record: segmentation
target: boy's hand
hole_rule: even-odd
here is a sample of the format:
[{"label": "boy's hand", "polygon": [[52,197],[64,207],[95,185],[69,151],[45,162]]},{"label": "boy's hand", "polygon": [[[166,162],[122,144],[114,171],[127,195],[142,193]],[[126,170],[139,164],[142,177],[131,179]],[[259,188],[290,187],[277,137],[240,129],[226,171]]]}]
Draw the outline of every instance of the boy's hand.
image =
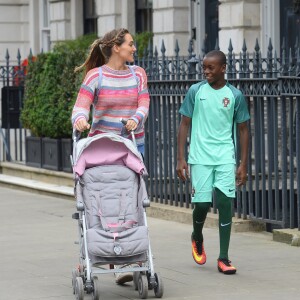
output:
[{"label": "boy's hand", "polygon": [[176,166],[177,175],[181,180],[185,181],[190,177],[189,172],[188,166],[185,160],[184,159],[182,160],[177,160],[177,168]]},{"label": "boy's hand", "polygon": [[240,165],[237,170],[236,175],[236,184],[237,186],[241,186],[245,184],[247,180],[247,176],[246,167],[242,165]]}]

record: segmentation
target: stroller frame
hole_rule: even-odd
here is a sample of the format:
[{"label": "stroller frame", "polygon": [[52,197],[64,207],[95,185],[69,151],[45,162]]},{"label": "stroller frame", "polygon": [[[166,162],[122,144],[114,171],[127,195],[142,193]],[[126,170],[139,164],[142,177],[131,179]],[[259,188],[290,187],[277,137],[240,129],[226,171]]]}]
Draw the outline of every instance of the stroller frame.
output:
[{"label": "stroller frame", "polygon": [[[72,278],[73,294],[75,294],[77,300],[84,300],[84,293],[91,294],[92,292],[93,300],[100,300],[100,283],[97,275],[105,274],[118,273],[133,272],[133,281],[134,289],[138,291],[140,299],[144,299],[148,297],[148,290],[154,289],[155,298],[161,298],[163,295],[164,289],[162,280],[159,274],[155,273],[150,241],[149,239],[148,248],[146,254],[146,261],[138,264],[134,267],[130,266],[131,262],[125,264],[125,266],[121,268],[114,268],[114,264],[109,264],[109,269],[103,267],[103,264],[99,263],[92,264],[89,254],[87,242],[87,223],[84,203],[76,191],[80,183],[80,177],[74,170],[74,180],[75,184],[74,189],[74,193],[76,200],[76,205],[77,211],[71,216],[78,221],[78,233],[79,241],[74,243],[79,244],[80,254],[78,267],[72,270]],[[137,149],[134,133],[132,130],[131,132],[132,141],[113,134],[103,134],[88,139],[97,139],[102,137],[114,139],[116,141],[123,141],[128,148],[135,154],[141,156]],[[77,159],[87,146],[81,149],[81,153],[77,153],[77,144],[80,138],[80,133],[77,131],[73,131],[73,156],[71,156],[71,162],[73,167],[73,171]],[[150,207],[150,201],[148,197],[142,201],[143,211],[143,221],[145,226],[148,227],[146,215],[146,207]],[[143,175],[147,175],[146,170]]]}]

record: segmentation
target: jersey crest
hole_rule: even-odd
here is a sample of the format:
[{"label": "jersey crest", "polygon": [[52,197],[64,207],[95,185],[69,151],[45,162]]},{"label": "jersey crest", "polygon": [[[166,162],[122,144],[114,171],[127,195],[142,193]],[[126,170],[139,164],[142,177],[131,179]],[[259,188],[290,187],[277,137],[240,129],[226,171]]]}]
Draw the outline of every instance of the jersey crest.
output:
[{"label": "jersey crest", "polygon": [[225,97],[222,102],[224,107],[226,108],[230,103],[230,100],[226,97]]}]

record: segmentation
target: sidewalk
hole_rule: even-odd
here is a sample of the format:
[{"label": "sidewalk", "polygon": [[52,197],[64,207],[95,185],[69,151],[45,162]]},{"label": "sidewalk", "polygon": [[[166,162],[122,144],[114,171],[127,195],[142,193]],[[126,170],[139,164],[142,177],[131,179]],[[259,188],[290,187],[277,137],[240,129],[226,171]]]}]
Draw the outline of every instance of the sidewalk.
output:
[{"label": "sidewalk", "polygon": [[[70,173],[59,172],[36,168],[29,167],[25,165],[5,162],[0,162],[0,186],[10,187],[12,188],[60,198],[74,201],[73,184],[73,175]],[[171,221],[176,220],[176,222],[192,225],[192,210],[184,207],[178,207],[157,203],[151,202],[151,207],[147,210],[148,216]],[[286,243],[295,246],[300,246],[300,231],[296,229],[277,229],[272,232],[274,241]],[[257,232],[266,231],[264,223],[241,219],[233,218],[232,232]],[[218,215],[211,213],[209,213],[204,227],[213,228],[218,228]]]},{"label": "sidewalk", "polygon": [[[154,256],[155,270],[161,274],[165,288],[165,293],[163,299],[180,300],[184,299],[241,300],[256,299],[260,300],[299,299],[300,289],[299,283],[300,273],[299,265],[300,249],[283,243],[272,242],[272,235],[267,233],[232,233],[230,257],[238,270],[236,275],[224,275],[218,272],[216,265],[216,261],[218,254],[218,230],[213,228],[204,228],[205,244],[208,257],[207,263],[203,266],[196,265],[191,256],[190,240],[191,226],[187,224],[162,220],[148,217],[151,244]],[[72,295],[71,278],[71,271],[78,262],[78,245],[73,244],[77,237],[77,222],[71,219],[71,215],[74,211],[74,202],[52,197],[30,193],[14,189],[0,187],[0,204],[1,216],[0,239],[0,253],[1,257],[0,300],[39,300],[43,299],[60,300],[70,300],[76,298]],[[139,299],[137,291],[134,291],[132,283],[122,286],[115,285],[112,275],[103,275],[99,278],[102,286],[101,299],[107,300],[128,299]],[[154,299],[154,292],[150,290],[148,299]],[[87,295],[85,299],[92,300],[91,295]]]}]

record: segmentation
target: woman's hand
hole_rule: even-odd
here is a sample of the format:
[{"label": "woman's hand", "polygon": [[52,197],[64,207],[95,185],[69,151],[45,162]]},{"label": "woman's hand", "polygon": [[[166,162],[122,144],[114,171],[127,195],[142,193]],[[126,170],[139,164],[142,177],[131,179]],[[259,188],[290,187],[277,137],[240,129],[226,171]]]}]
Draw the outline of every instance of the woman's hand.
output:
[{"label": "woman's hand", "polygon": [[137,124],[134,120],[130,119],[128,119],[126,124],[125,127],[127,131],[133,131],[137,128]]},{"label": "woman's hand", "polygon": [[74,124],[74,128],[80,132],[82,132],[88,129],[90,129],[90,124],[85,120],[87,119],[82,118],[80,119]]}]

